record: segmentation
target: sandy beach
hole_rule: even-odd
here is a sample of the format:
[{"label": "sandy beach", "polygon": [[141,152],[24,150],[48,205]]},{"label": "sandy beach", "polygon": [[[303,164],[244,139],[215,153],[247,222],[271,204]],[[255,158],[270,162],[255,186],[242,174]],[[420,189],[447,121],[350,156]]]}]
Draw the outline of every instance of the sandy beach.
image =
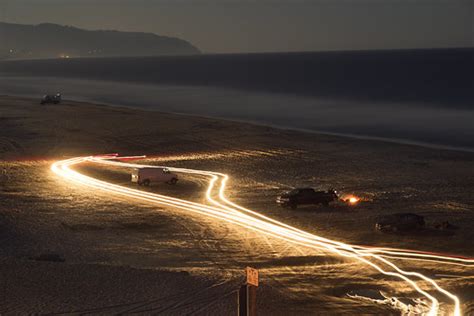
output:
[{"label": "sandy beach", "polygon": [[[260,315],[317,314],[376,314],[397,312],[392,306],[351,298],[348,294],[376,298],[380,291],[402,298],[414,293],[401,282],[385,278],[357,262],[316,252],[228,224],[165,207],[158,208],[65,182],[50,171],[50,166],[55,160],[98,154],[147,155],[145,162],[223,172],[230,175],[229,197],[240,204],[299,228],[331,239],[359,245],[414,249],[474,257],[474,194],[474,157],[472,153],[300,132],[236,122],[69,101],[56,105],[40,105],[37,99],[0,96],[0,314],[51,313],[135,313],[216,315],[233,314],[236,310],[236,291],[243,278],[243,270],[247,265],[260,269],[259,310]],[[461,298],[465,313],[474,312],[474,280],[471,268],[414,261],[402,268],[426,273]],[[355,195],[361,198],[359,205],[311,206],[294,210],[277,207],[275,199],[280,192],[297,187],[334,188],[344,195]],[[426,217],[427,229],[416,233],[386,234],[375,231],[374,224],[379,216],[399,212],[412,212]],[[166,185],[152,186],[146,190],[203,202],[206,183],[200,179],[184,177],[174,188]],[[127,170],[114,169],[104,170],[90,164],[80,166],[82,172],[132,188]],[[435,225],[448,221],[457,229],[437,230]],[[62,260],[51,260],[52,253],[58,255]]]}]

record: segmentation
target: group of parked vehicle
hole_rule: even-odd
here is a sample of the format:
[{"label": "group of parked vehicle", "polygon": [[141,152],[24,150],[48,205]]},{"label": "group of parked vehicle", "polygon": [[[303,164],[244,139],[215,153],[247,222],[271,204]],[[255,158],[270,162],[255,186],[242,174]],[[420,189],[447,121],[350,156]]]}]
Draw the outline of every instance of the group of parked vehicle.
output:
[{"label": "group of parked vehicle", "polygon": [[[276,201],[280,206],[295,209],[301,205],[319,205],[328,206],[333,202],[341,200],[336,190],[332,189],[324,191],[317,191],[312,188],[298,188],[285,192],[277,197]],[[382,232],[389,232],[393,233],[411,231],[422,229],[425,225],[424,217],[413,213],[397,213],[380,217],[375,224],[375,229]],[[352,198],[342,201],[345,202],[352,203]],[[449,223],[443,226],[448,226]]]},{"label": "group of parked vehicle", "polygon": [[[354,197],[344,200],[340,198],[336,190],[330,189],[323,191],[317,191],[312,188],[298,188],[285,192],[277,197],[276,201],[280,206],[295,209],[299,206],[304,205],[318,205],[329,206],[331,202],[342,201],[351,204],[359,203],[359,199]],[[425,222],[423,217],[419,215],[410,213],[398,213],[381,217],[375,224],[376,229],[383,232],[390,232],[407,231],[419,229],[425,227]],[[149,186],[153,183],[165,183],[173,185],[178,182],[178,176],[166,168],[156,167],[133,168],[131,175],[131,181],[140,185]],[[54,95],[47,94],[43,96],[40,102],[42,105],[47,104],[60,104],[62,101],[62,95],[58,93]],[[449,229],[453,226],[447,222],[439,225],[442,229]]]},{"label": "group of parked vehicle", "polygon": [[[299,206],[304,205],[319,205],[328,206],[332,203],[341,200],[336,190],[332,189],[324,191],[317,191],[312,188],[299,188],[285,192],[277,197],[276,201],[280,206],[295,209]],[[398,213],[381,217],[376,223],[375,227],[378,231],[395,233],[397,232],[410,231],[420,229],[425,226],[425,222],[422,216],[410,213]],[[171,172],[167,168],[157,167],[145,167],[143,168],[136,168],[132,170],[131,177],[131,181],[140,185],[149,186],[153,183],[165,183],[175,185],[178,181],[178,176]]]}]

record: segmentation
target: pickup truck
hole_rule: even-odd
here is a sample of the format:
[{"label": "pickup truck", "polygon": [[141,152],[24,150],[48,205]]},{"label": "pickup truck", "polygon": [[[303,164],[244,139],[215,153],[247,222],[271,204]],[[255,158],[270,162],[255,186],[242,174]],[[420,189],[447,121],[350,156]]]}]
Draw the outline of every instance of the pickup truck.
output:
[{"label": "pickup truck", "polygon": [[281,206],[286,207],[290,207],[295,210],[299,205],[320,204],[327,206],[332,202],[338,200],[339,198],[336,191],[331,189],[326,191],[316,191],[312,188],[299,188],[286,192],[281,195],[277,197],[276,202]]}]

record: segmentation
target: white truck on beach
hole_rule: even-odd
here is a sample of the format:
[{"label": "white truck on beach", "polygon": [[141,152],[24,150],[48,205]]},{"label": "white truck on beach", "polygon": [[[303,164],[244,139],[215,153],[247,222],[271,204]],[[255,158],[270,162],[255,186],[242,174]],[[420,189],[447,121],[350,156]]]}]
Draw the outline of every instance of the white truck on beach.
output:
[{"label": "white truck on beach", "polygon": [[131,175],[131,181],[139,185],[143,185],[148,186],[153,182],[159,183],[176,184],[178,180],[178,176],[175,174],[170,172],[169,169],[160,167],[145,167],[141,168],[133,168]]}]

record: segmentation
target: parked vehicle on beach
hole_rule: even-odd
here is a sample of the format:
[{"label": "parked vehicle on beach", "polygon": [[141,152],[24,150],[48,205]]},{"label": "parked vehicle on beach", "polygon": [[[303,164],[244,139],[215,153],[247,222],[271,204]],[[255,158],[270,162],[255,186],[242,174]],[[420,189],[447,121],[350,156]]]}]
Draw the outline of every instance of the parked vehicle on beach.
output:
[{"label": "parked vehicle on beach", "polygon": [[148,186],[152,183],[159,183],[176,184],[178,180],[178,176],[170,171],[166,168],[156,167],[146,167],[142,168],[133,168],[131,175],[131,181],[140,185]]},{"label": "parked vehicle on beach", "polygon": [[410,231],[417,230],[423,228],[425,225],[424,217],[416,214],[410,213],[397,213],[395,214],[387,215],[382,217],[376,222],[375,226],[376,230],[383,232],[387,232]]},{"label": "parked vehicle on beach", "polygon": [[44,95],[42,98],[40,103],[43,105],[46,104],[57,104],[61,103],[62,99],[61,93],[60,95],[59,93],[55,95]]},{"label": "parked vehicle on beach", "polygon": [[328,207],[329,203],[339,199],[336,191],[331,189],[326,191],[316,191],[312,188],[298,188],[293,190],[286,192],[281,195],[277,197],[276,202],[280,205],[284,207],[290,207],[296,209],[300,205],[321,204]]}]

